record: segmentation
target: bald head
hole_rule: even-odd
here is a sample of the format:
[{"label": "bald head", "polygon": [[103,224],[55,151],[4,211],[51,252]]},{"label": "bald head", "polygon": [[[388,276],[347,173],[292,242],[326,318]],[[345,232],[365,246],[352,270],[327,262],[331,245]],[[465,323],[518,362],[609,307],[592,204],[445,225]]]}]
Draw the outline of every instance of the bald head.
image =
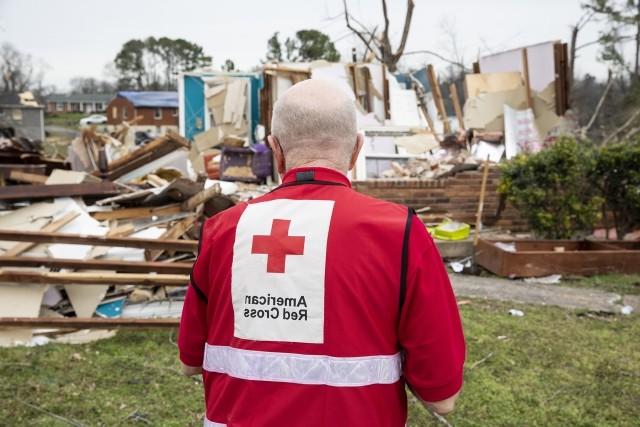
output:
[{"label": "bald head", "polygon": [[345,171],[349,169],[349,165],[356,142],[357,135],[356,112],[354,103],[341,88],[327,80],[309,79],[296,84],[286,91],[277,101],[274,106],[271,129],[272,133],[281,145],[286,161],[286,169],[309,164],[318,165],[324,163],[337,169]]}]

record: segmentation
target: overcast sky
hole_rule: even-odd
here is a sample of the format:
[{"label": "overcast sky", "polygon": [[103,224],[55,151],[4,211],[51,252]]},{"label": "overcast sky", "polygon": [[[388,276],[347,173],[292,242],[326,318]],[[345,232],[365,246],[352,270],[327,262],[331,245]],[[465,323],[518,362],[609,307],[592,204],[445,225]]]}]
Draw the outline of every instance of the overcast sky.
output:
[{"label": "overcast sky", "polygon": [[[68,89],[69,80],[77,75],[105,78],[105,65],[111,62],[124,42],[132,38],[155,36],[181,37],[202,45],[218,67],[229,57],[242,69],[249,69],[265,56],[267,39],[276,31],[287,37],[300,29],[319,29],[330,36],[345,59],[349,59],[351,47],[359,45],[357,39],[347,32],[342,13],[342,0],[182,0],[178,1],[158,0],[0,0],[0,42],[8,41],[20,50],[47,64],[45,83],[55,85],[61,90]],[[454,32],[461,52],[469,64],[480,53],[494,52],[550,40],[568,41],[571,26],[581,15],[580,0],[415,0],[416,6],[406,51],[430,49],[448,56],[452,55],[449,33]],[[351,13],[365,23],[373,26],[381,21],[380,0],[348,0]],[[605,67],[597,61],[598,47],[582,50],[576,67],[579,74],[590,73],[601,77],[606,74]],[[396,40],[400,35],[406,0],[388,0],[392,30]],[[444,63],[425,55],[412,55],[403,62],[406,66],[418,66],[430,62],[441,68]],[[585,27],[582,42],[593,41],[597,36],[601,25],[597,23]]]}]

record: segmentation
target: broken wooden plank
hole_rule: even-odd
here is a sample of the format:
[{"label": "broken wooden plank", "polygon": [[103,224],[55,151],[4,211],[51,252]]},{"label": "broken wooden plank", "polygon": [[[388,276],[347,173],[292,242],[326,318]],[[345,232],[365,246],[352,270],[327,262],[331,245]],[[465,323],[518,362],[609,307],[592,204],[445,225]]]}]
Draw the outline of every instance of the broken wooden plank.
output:
[{"label": "broken wooden plank", "polygon": [[[179,239],[186,233],[192,229],[194,225],[197,218],[195,214],[191,216],[179,221],[171,227],[164,232],[159,238],[159,240],[166,240]],[[145,250],[145,259],[149,261],[156,261],[162,254],[166,250],[162,249],[155,250]]]},{"label": "broken wooden plank", "polygon": [[9,174],[9,179],[20,182],[31,184],[43,184],[47,181],[48,177],[44,175],[32,173],[24,172],[16,170],[12,170]]},{"label": "broken wooden plank", "polygon": [[164,135],[157,138],[117,159],[113,161],[108,164],[108,170],[112,171],[117,169],[148,153],[150,153],[157,150],[164,145],[170,144],[170,139]]},{"label": "broken wooden plank", "polygon": [[37,257],[26,256],[22,257],[8,256],[3,256],[0,256],[0,267],[46,267],[51,269],[58,268],[64,268],[80,270],[113,270],[120,273],[146,273],[155,272],[161,274],[189,274],[193,266],[191,263],[179,263],[129,261],[105,259],[90,259],[84,260],[63,258]]},{"label": "broken wooden plank", "polygon": [[[66,214],[61,218],[50,223],[43,228],[40,232],[55,232],[57,231],[76,218],[81,214],[74,211]],[[12,247],[3,253],[3,256],[11,257],[12,256],[17,256],[35,246],[36,244],[32,242],[23,242]]]},{"label": "broken wooden plank", "polygon": [[450,97],[454,107],[454,109],[458,123],[458,128],[462,130],[465,129],[462,110],[459,100],[456,84],[452,83],[449,88],[450,90]]},{"label": "broken wooden plank", "polygon": [[189,275],[179,274],[155,274],[133,273],[85,272],[59,272],[14,270],[0,269],[0,283],[21,285],[24,284],[59,284],[63,285],[67,284],[82,285],[114,285],[119,284],[145,286],[186,286],[189,282]]},{"label": "broken wooden plank", "polygon": [[180,322],[180,318],[104,318],[50,317],[29,318],[21,317],[0,317],[0,327],[50,328],[92,329],[134,328],[138,329],[165,328],[175,328],[179,326]]},{"label": "broken wooden plank", "polygon": [[33,200],[37,199],[61,197],[92,196],[109,196],[121,193],[114,184],[110,182],[102,182],[98,183],[78,184],[42,185],[20,185],[0,187],[0,200],[8,201],[17,200]]},{"label": "broken wooden plank", "polygon": [[118,209],[111,211],[104,211],[92,213],[93,218],[99,221],[107,220],[122,219],[145,218],[149,218],[155,216],[159,216],[176,214],[182,211],[180,204],[173,204],[171,205],[156,207],[146,207],[132,208]]},{"label": "broken wooden plank", "polygon": [[133,223],[125,223],[111,228],[107,234],[108,237],[121,237],[128,236],[132,234],[136,231]]},{"label": "broken wooden plank", "polygon": [[[166,135],[161,136],[155,139],[141,147],[111,162],[107,166],[107,176],[109,180],[114,180],[135,169],[180,148],[190,148],[189,142],[180,135],[175,132],[169,130]],[[94,175],[100,174],[97,170]]]},{"label": "broken wooden plank", "polygon": [[204,203],[212,198],[217,195],[221,194],[221,190],[220,185],[216,183],[212,186],[199,192],[191,197],[182,204],[182,209],[185,211],[192,211],[196,209],[199,205]]},{"label": "broken wooden plank", "polygon": [[146,239],[130,237],[111,237],[70,234],[34,231],[4,230],[0,229],[0,241],[15,241],[41,243],[57,243],[78,244],[96,246],[104,246],[127,247],[143,249],[158,249],[171,250],[185,252],[196,252],[198,247],[198,242],[194,240],[168,240]]},{"label": "broken wooden plank", "polygon": [[0,177],[5,178],[9,178],[10,174],[14,171],[22,172],[26,173],[42,175],[46,175],[47,169],[48,169],[46,164],[20,164],[10,163],[8,164],[0,164]]},{"label": "broken wooden plank", "polygon": [[427,76],[430,87],[431,85],[431,90],[439,116],[444,126],[444,133],[447,134],[451,133],[451,125],[448,118],[445,107],[441,91],[437,77],[433,66],[430,63],[427,67]]},{"label": "broken wooden plank", "polygon": [[178,133],[170,129],[167,130],[167,135],[170,139],[183,147],[188,149],[191,147],[191,143],[188,140]]},{"label": "broken wooden plank", "polygon": [[522,52],[522,69],[525,86],[526,99],[528,108],[533,109],[533,99],[531,93],[530,81],[529,70],[527,49],[523,47]]},{"label": "broken wooden plank", "polygon": [[182,146],[170,141],[151,151],[146,152],[115,169],[108,169],[106,172],[106,178],[113,181],[128,173],[164,156],[180,148]]}]

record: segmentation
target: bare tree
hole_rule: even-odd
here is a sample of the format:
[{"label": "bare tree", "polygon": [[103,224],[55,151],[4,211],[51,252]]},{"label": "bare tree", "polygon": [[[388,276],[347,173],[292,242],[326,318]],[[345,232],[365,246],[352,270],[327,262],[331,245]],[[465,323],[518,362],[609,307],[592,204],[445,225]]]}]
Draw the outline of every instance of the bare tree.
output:
[{"label": "bare tree", "polygon": [[30,55],[20,52],[12,45],[8,43],[3,43],[0,47],[0,76],[1,80],[0,93],[17,93],[29,90],[40,91],[43,87],[42,83],[44,74],[42,65],[37,63]]},{"label": "bare tree", "polygon": [[577,52],[580,49],[592,44],[596,44],[600,41],[598,40],[588,43],[581,46],[577,46],[577,41],[579,32],[591,21],[595,14],[596,13],[592,11],[588,11],[582,15],[575,25],[571,26],[571,37],[569,59],[569,87],[572,87],[575,76],[575,63]]},{"label": "bare tree", "polygon": [[384,24],[381,34],[375,35],[379,26],[369,29],[350,14],[347,7],[347,1],[343,0],[344,10],[344,14],[347,28],[355,34],[365,44],[365,55],[370,51],[377,60],[386,65],[389,71],[393,72],[397,70],[397,65],[404,52],[410,28],[414,6],[414,0],[407,0],[407,7],[402,34],[398,47],[394,51],[389,35],[390,23],[386,0],[382,0],[382,8]]}]

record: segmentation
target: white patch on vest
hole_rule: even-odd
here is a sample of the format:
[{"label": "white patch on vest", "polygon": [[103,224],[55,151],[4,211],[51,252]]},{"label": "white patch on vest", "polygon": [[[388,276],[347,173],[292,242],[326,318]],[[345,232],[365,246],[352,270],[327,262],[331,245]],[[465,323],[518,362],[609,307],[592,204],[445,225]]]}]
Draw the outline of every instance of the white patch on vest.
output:
[{"label": "white patch on vest", "polygon": [[[334,201],[277,199],[271,201],[249,204],[241,216],[237,226],[233,256],[231,290],[234,313],[234,337],[249,340],[312,343],[324,343],[324,296],[327,241]],[[279,235],[288,246],[277,244],[271,236]]]}]

